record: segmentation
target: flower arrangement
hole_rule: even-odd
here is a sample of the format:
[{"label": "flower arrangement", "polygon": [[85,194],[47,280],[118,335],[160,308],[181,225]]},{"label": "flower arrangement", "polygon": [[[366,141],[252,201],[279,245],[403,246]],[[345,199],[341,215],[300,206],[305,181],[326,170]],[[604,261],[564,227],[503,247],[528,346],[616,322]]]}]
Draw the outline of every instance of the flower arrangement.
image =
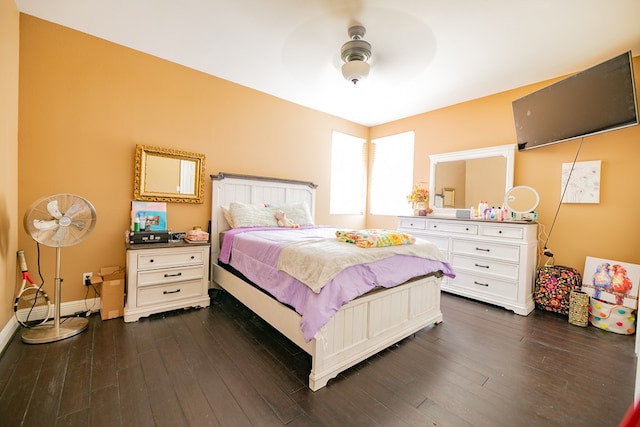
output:
[{"label": "flower arrangement", "polygon": [[429,201],[429,191],[420,184],[422,183],[419,183],[414,186],[412,191],[407,197],[408,202],[415,206],[416,204],[421,202],[424,203]]},{"label": "flower arrangement", "polygon": [[407,197],[408,203],[410,203],[414,211],[418,211],[417,214],[423,216],[434,211],[428,206],[429,196],[429,190],[422,185],[424,183],[419,183],[414,186],[412,191]]}]

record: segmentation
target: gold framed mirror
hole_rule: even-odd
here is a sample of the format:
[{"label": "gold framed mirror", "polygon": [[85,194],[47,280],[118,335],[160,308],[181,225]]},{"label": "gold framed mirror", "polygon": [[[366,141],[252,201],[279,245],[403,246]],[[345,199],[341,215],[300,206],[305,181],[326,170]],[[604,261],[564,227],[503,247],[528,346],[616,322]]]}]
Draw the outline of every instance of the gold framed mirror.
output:
[{"label": "gold framed mirror", "polygon": [[135,164],[134,200],[182,203],[203,203],[204,197],[204,177],[205,155],[196,153],[139,144],[136,145]]}]

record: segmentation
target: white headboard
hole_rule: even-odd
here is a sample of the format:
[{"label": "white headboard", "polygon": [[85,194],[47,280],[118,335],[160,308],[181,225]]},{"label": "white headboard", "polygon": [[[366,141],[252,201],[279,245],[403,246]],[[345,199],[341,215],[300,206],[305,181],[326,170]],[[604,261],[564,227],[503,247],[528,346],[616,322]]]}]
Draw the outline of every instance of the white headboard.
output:
[{"label": "white headboard", "polygon": [[313,219],[315,215],[315,191],[318,186],[310,182],[276,178],[234,174],[220,172],[218,175],[211,175],[212,183],[211,240],[212,253],[211,258],[212,263],[217,264],[219,249],[218,241],[220,233],[228,229],[228,225],[221,212],[221,207],[228,207],[232,201],[250,204],[259,204],[263,203],[276,204],[303,202],[308,204]]}]

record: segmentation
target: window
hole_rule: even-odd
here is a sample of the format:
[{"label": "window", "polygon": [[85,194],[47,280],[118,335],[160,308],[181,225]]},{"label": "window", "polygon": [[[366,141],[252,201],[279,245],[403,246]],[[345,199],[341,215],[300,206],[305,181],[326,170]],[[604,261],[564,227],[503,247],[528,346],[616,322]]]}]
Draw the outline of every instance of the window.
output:
[{"label": "window", "polygon": [[370,195],[370,209],[372,214],[379,215],[405,215],[410,214],[410,207],[407,202],[406,196],[410,193],[413,185],[414,139],[414,131],[404,133],[376,139],[372,141],[373,158]]},{"label": "window", "polygon": [[366,182],[366,140],[334,131],[332,137],[331,174],[330,197],[330,214],[363,214],[364,209]]}]

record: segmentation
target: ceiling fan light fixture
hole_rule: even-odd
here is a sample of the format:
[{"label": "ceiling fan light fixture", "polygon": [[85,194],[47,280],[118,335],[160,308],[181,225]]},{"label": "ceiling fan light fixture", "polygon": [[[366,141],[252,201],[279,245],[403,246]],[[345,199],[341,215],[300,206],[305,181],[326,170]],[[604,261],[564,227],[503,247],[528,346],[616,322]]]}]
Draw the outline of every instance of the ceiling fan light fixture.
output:
[{"label": "ceiling fan light fixture", "polygon": [[355,84],[368,76],[370,69],[370,65],[368,62],[371,56],[371,44],[362,39],[367,30],[361,25],[354,25],[347,30],[351,40],[343,44],[341,48],[341,57],[344,62],[342,66],[342,74],[345,79]]},{"label": "ceiling fan light fixture", "polygon": [[342,73],[344,78],[354,84],[368,76],[370,69],[370,65],[366,62],[358,60],[354,60],[349,62],[344,63],[342,67]]}]

